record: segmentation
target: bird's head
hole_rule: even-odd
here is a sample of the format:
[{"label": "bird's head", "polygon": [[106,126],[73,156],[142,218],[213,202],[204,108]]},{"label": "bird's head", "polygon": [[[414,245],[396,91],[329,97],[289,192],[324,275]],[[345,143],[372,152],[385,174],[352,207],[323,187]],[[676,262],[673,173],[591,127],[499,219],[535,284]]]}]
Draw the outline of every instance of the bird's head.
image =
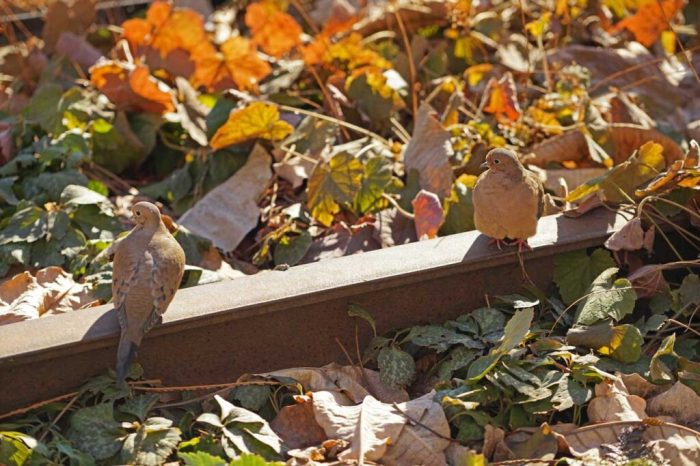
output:
[{"label": "bird's head", "polygon": [[154,227],[159,225],[161,221],[161,215],[157,206],[149,202],[138,202],[132,206],[133,219],[137,226],[144,227]]},{"label": "bird's head", "polygon": [[522,171],[523,167],[516,154],[508,149],[501,148],[497,148],[491,150],[486,156],[486,160],[480,167],[484,169],[488,169],[495,172],[512,173],[518,173]]}]

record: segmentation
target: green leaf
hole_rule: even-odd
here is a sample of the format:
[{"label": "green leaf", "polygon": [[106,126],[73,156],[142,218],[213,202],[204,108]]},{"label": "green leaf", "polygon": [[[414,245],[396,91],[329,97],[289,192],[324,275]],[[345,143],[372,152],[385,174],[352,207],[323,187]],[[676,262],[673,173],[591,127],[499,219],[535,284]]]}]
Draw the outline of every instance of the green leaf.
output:
[{"label": "green leaf", "polygon": [[69,437],[79,449],[88,453],[98,460],[104,460],[119,452],[122,446],[121,436],[125,435],[119,424],[114,420],[112,403],[103,403],[95,406],[80,409],[71,417],[70,424],[71,428]]},{"label": "green leaf", "polygon": [[546,387],[534,386],[523,381],[502,370],[498,370],[489,376],[499,383],[513,388],[518,392],[526,396],[528,402],[543,400],[552,396],[552,392],[548,389]]},{"label": "green leaf", "polygon": [[558,287],[563,300],[567,305],[571,304],[578,299],[583,296],[593,280],[605,270],[616,265],[609,252],[603,249],[596,249],[589,257],[584,250],[577,251],[556,255],[554,259],[554,280]]},{"label": "green leaf", "polygon": [[93,145],[93,157],[96,163],[117,174],[122,172],[128,168],[136,165],[143,161],[148,152],[144,142],[135,134],[125,113],[119,111],[112,123],[102,118],[98,118],[93,121],[90,129]]},{"label": "green leaf", "polygon": [[328,226],[332,224],[334,217],[340,210],[340,205],[351,203],[361,187],[361,182],[364,172],[364,168],[361,162],[351,154],[343,152],[336,155],[327,163],[318,164],[308,183],[308,206],[312,214],[321,224]]},{"label": "green leaf", "polygon": [[267,402],[271,394],[271,390],[269,386],[265,385],[243,385],[233,389],[231,393],[231,397],[240,403],[243,408],[253,411],[260,411]]},{"label": "green leaf", "polygon": [[215,104],[211,111],[207,114],[206,118],[207,138],[210,140],[221,126],[227,121],[231,112],[236,106],[235,102],[222,96],[217,99]]},{"label": "green leaf", "polygon": [[504,354],[510,351],[520,345],[527,335],[529,331],[534,314],[534,310],[531,308],[526,308],[528,309],[517,310],[505,326],[504,337],[496,351]]},{"label": "green leaf", "polygon": [[46,132],[53,133],[60,132],[62,116],[62,113],[58,111],[63,92],[62,87],[58,84],[51,83],[40,86],[34,93],[28,106],[24,109],[24,113],[27,119],[31,122],[40,125]]},{"label": "green leaf", "polygon": [[37,441],[33,438],[25,434],[19,432],[5,431],[0,431],[0,464],[11,466],[22,466],[29,458],[33,448],[37,445]]},{"label": "green leaf", "polygon": [[13,186],[15,185],[15,181],[19,178],[16,176],[0,178],[0,200],[10,205],[16,205],[19,201],[16,196],[13,190]]},{"label": "green leaf", "polygon": [[696,305],[700,304],[700,277],[696,274],[687,274],[683,280],[679,289],[679,294],[681,306],[686,307],[684,306]]},{"label": "green leaf", "polygon": [[274,253],[274,261],[275,265],[286,264],[292,266],[297,264],[302,259],[309,249],[313,241],[312,237],[308,230],[304,230],[299,235],[284,235],[275,246]]},{"label": "green leaf", "polygon": [[672,334],[665,338],[655,353],[652,357],[649,368],[651,381],[654,382],[670,382],[674,379],[672,370],[668,366],[661,358],[665,356],[677,356],[674,350],[675,342],[675,334]]},{"label": "green leaf", "polygon": [[473,217],[474,217],[474,210],[472,198],[472,190],[476,177],[466,175],[461,177],[456,180],[452,188],[450,196],[445,199],[444,207],[445,209],[445,220],[440,231],[443,235],[447,235],[470,231],[475,229]]},{"label": "green leaf", "polygon": [[352,79],[347,90],[348,96],[355,101],[355,103],[361,112],[365,114],[375,124],[379,125],[389,119],[394,109],[394,102],[390,95],[385,97],[383,92],[379,92],[373,88],[368,79],[369,73],[365,73]]},{"label": "green leaf", "polygon": [[355,209],[362,214],[369,212],[376,212],[386,206],[386,201],[383,197],[386,187],[390,183],[392,174],[391,162],[385,157],[379,155],[371,158],[367,161],[364,167],[364,173],[359,191],[356,196],[354,201]]},{"label": "green leaf", "polygon": [[144,466],[157,466],[163,464],[166,460],[176,448],[181,438],[180,428],[172,427],[172,421],[168,419],[160,417],[148,418],[145,423],[139,425],[137,432],[129,434],[125,440],[122,448],[121,455],[122,460],[129,464]]},{"label": "green leaf", "polygon": [[591,325],[598,322],[610,319],[617,321],[621,320],[624,316],[631,313],[634,309],[637,296],[629,280],[624,278],[614,279],[615,274],[619,271],[613,266],[601,273],[593,282],[588,290],[585,299],[579,303],[575,323],[581,325]]},{"label": "green leaf", "polygon": [[251,454],[243,454],[229,463],[229,466],[284,466],[286,463],[274,461],[268,462],[263,458],[257,455]]},{"label": "green leaf", "polygon": [[226,466],[228,463],[222,457],[215,456],[203,451],[198,451],[196,452],[182,452],[178,453],[179,458],[182,460],[185,466]]},{"label": "green leaf", "polygon": [[470,382],[477,382],[490,372],[500,360],[502,353],[498,352],[492,352],[488,354],[480,357],[469,366],[467,377]]},{"label": "green leaf", "polygon": [[629,324],[622,325],[613,327],[613,331],[614,337],[609,346],[603,348],[599,348],[598,351],[603,354],[609,354],[605,351],[612,350],[609,353],[612,358],[623,363],[628,364],[638,361],[641,355],[642,346],[644,339],[639,329],[633,325]]},{"label": "green leaf", "polygon": [[48,230],[48,220],[46,211],[29,203],[23,204],[27,207],[24,207],[19,210],[10,218],[8,223],[0,231],[0,245],[11,243],[24,242],[31,243],[36,241],[45,236]]},{"label": "green leaf", "polygon": [[555,392],[551,399],[552,405],[557,411],[564,411],[574,406],[583,406],[592,396],[592,391],[572,378],[569,374],[564,374],[558,384]]},{"label": "green leaf", "polygon": [[53,444],[58,451],[69,458],[71,461],[71,466],[95,466],[95,460],[88,454],[75,448],[69,444],[67,440],[60,439]]},{"label": "green leaf", "polygon": [[464,347],[465,346],[458,346],[449,352],[449,358],[444,361],[438,366],[437,375],[440,380],[448,380],[452,378],[455,372],[465,368],[476,358],[477,350]]},{"label": "green leaf", "polygon": [[375,320],[369,312],[360,306],[356,304],[350,303],[348,306],[348,316],[353,317],[358,317],[368,322],[372,329],[375,337],[377,336],[376,328],[376,324]]},{"label": "green leaf", "polygon": [[401,388],[405,387],[411,383],[415,376],[415,363],[412,356],[398,348],[394,347],[385,347],[379,353],[378,359],[379,375],[382,383],[391,388]]},{"label": "green leaf", "polygon": [[425,326],[416,326],[412,328],[406,339],[416,345],[435,349],[440,353],[446,351],[453,345],[462,345],[471,348],[483,348],[483,344],[467,336],[445,327],[437,325],[429,325]]},{"label": "green leaf", "polygon": [[478,308],[468,315],[475,320],[479,327],[480,331],[480,335],[484,336],[496,332],[503,331],[506,319],[505,316],[501,311],[493,308]]},{"label": "green leaf", "polygon": [[141,421],[144,421],[147,417],[150,411],[159,399],[158,395],[152,394],[143,394],[127,400],[126,402],[119,407],[119,410],[124,413],[130,414],[136,417]]},{"label": "green leaf", "polygon": [[107,197],[85,186],[73,184],[65,186],[60,195],[60,203],[67,207],[73,207],[83,205],[104,205],[109,206],[111,211],[111,203]]}]

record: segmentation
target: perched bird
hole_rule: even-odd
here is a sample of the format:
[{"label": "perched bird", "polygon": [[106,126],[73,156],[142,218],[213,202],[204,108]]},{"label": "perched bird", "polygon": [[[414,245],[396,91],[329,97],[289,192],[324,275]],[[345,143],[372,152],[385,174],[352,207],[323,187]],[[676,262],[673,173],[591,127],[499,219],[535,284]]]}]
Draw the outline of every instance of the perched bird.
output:
[{"label": "perched bird", "polygon": [[134,357],[144,335],[156,324],[161,322],[161,317],[172,300],[183,276],[185,263],[185,255],[182,248],[164,225],[158,207],[148,202],[140,202],[131,207],[135,224],[133,230],[119,242],[114,253],[112,288],[114,305],[121,328],[121,335],[118,349],[116,370],[118,384],[124,383],[127,370]]},{"label": "perched bird", "polygon": [[516,154],[506,149],[498,148],[490,151],[486,157],[486,162],[480,167],[488,169],[479,176],[473,190],[474,222],[477,229],[491,238],[491,244],[495,244],[500,250],[506,239],[515,240],[519,250],[531,248],[526,240],[536,233],[537,222],[544,209],[544,192],[542,184],[535,174],[526,169],[519,160]]}]

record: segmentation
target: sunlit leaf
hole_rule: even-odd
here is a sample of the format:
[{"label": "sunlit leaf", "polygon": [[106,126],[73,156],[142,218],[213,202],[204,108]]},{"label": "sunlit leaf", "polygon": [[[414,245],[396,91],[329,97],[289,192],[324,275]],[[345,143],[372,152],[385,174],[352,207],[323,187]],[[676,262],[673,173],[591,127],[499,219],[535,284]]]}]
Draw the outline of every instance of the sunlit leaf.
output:
[{"label": "sunlit leaf", "polygon": [[319,164],[314,171],[308,183],[308,205],[314,218],[324,225],[328,226],[332,224],[334,215],[340,211],[340,203],[351,203],[360,189],[364,168],[361,162],[350,154],[344,152],[334,156],[328,163]]},{"label": "sunlit leaf", "polygon": [[520,117],[521,111],[517,98],[517,94],[512,74],[509,71],[498,80],[492,77],[487,87],[490,93],[488,104],[484,109],[485,112],[494,114],[498,120],[511,121],[515,121]]},{"label": "sunlit leaf", "polygon": [[578,307],[575,322],[582,325],[591,325],[598,322],[610,319],[618,321],[633,311],[637,295],[629,280],[625,278],[614,278],[619,269],[613,267],[604,271],[594,279],[587,291],[583,300]]},{"label": "sunlit leaf", "polygon": [[556,255],[554,259],[554,281],[558,287],[562,298],[565,304],[570,304],[582,297],[593,280],[605,270],[616,265],[609,252],[601,248],[593,251],[590,256],[583,250]]},{"label": "sunlit leaf", "polygon": [[174,111],[173,96],[170,89],[162,82],[151,76],[148,66],[137,66],[131,71],[120,62],[101,62],[91,69],[91,82],[117,106],[126,110],[140,110],[146,112],[160,114]]},{"label": "sunlit leaf", "polygon": [[279,112],[276,106],[261,102],[254,102],[246,107],[232,111],[227,120],[216,132],[210,142],[211,148],[218,149],[255,138],[274,140],[281,140],[290,134],[293,130],[292,125],[279,119]]},{"label": "sunlit leaf", "polygon": [[402,388],[410,384],[415,375],[415,363],[411,355],[393,346],[383,348],[379,353],[377,361],[378,361],[379,372],[381,382],[391,388]]},{"label": "sunlit leaf", "polygon": [[444,222],[444,212],[440,200],[437,195],[425,190],[421,190],[412,201],[414,212],[414,219],[416,230],[416,234],[418,238],[426,237],[429,238],[435,238],[440,228]]},{"label": "sunlit leaf", "polygon": [[263,1],[249,4],[245,16],[245,23],[251,30],[253,42],[259,45],[267,53],[278,58],[282,56],[301,43],[301,37],[302,29],[293,17],[277,8],[276,4],[271,1]]},{"label": "sunlit leaf", "polygon": [[662,32],[668,30],[670,27],[669,21],[681,10],[686,3],[685,0],[656,0],[650,1],[641,6],[636,13],[623,19],[613,27],[613,31],[619,31],[625,28],[632,33],[637,41],[650,48],[659,38]]},{"label": "sunlit leaf", "polygon": [[[270,65],[259,57],[255,48],[249,40],[240,36],[233,36],[221,45],[221,51],[223,55],[225,65],[231,75],[233,80],[240,89],[247,90],[256,90],[259,82],[271,73],[271,69]],[[218,80],[216,76],[204,81],[217,82]],[[215,68],[214,73],[218,72]]]}]

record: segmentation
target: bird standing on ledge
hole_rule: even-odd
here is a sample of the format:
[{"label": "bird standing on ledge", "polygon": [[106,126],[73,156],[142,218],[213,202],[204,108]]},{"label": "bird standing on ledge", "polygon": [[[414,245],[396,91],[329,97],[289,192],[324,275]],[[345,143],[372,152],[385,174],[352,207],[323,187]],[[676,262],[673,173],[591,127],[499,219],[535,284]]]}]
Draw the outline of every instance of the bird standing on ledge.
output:
[{"label": "bird standing on ledge", "polygon": [[522,164],[515,153],[506,149],[498,148],[490,151],[486,157],[486,161],[482,166],[486,171],[479,176],[473,190],[474,221],[476,229],[491,238],[491,244],[495,244],[500,250],[506,239],[515,240],[519,251],[530,248],[527,239],[536,234],[537,222],[544,209],[544,192],[542,184],[535,174],[527,170]]},{"label": "bird standing on ledge", "polygon": [[172,300],[183,276],[185,263],[185,255],[182,248],[164,225],[158,207],[148,202],[139,202],[132,207],[133,216],[135,227],[118,245],[114,254],[112,287],[114,307],[117,313],[121,329],[121,335],[118,348],[116,372],[118,384],[124,384],[127,370],[134,357],[144,335],[156,324],[161,322],[161,317]]}]

